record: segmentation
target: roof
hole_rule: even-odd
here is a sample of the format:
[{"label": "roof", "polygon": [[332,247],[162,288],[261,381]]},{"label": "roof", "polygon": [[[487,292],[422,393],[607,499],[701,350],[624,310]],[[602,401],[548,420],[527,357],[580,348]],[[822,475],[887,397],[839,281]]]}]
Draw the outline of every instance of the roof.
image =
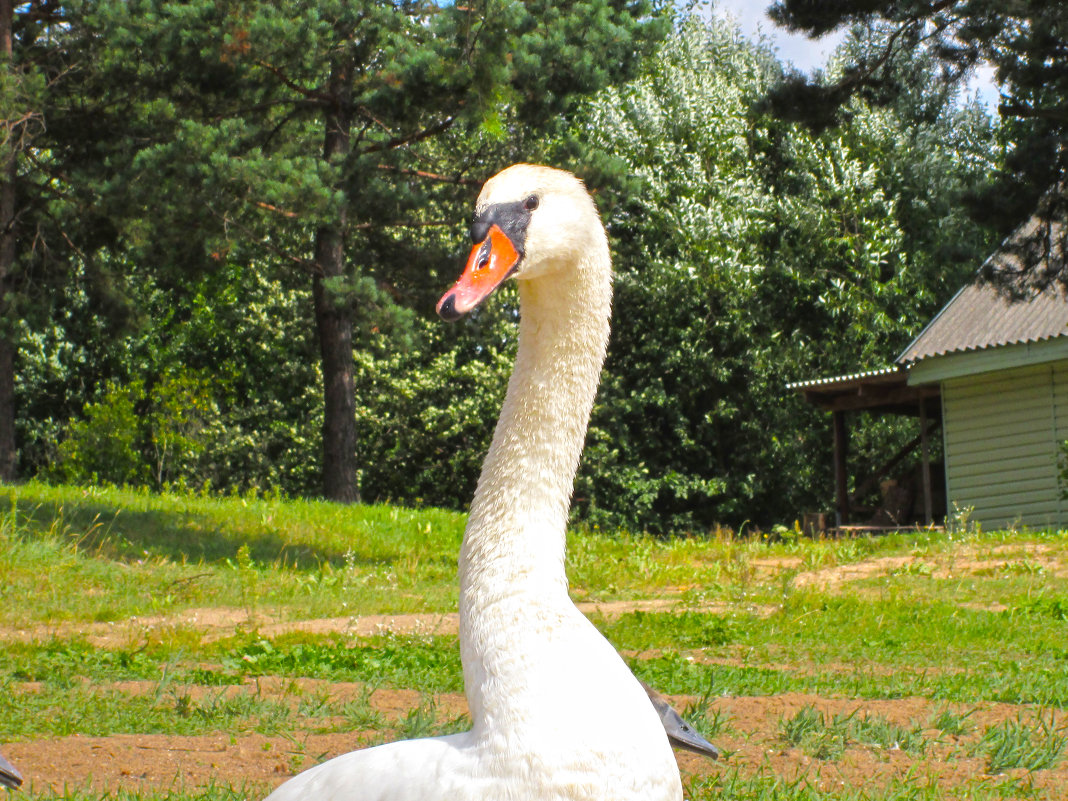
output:
[{"label": "roof", "polygon": [[1057,276],[1063,276],[1068,268],[1066,241],[1068,237],[1068,206],[1066,189],[1063,185],[1043,196],[1035,215],[1013,232],[979,270],[974,280],[959,291],[895,361],[903,366],[930,357],[1021,343],[1035,342],[1068,335],[1068,302]]},{"label": "roof", "polygon": [[[918,414],[920,404],[939,398],[939,386],[908,386],[908,367],[894,366],[833,377],[794,382],[787,385],[788,388],[802,392],[807,400],[826,410],[839,411],[860,410],[906,414]],[[936,413],[936,402],[928,411],[932,415]]]},{"label": "roof", "polygon": [[[880,383],[896,383],[899,375],[904,375],[903,369],[895,366],[881,368],[839,376],[799,381],[787,384],[787,389],[802,390],[817,389],[823,391],[831,391],[839,389],[852,389],[865,382]],[[887,381],[879,381],[883,377]]]}]

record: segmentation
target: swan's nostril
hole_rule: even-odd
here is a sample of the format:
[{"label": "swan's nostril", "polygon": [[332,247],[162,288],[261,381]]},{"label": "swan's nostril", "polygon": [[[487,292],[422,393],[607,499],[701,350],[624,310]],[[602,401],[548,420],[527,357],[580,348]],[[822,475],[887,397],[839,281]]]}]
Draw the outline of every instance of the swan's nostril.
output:
[{"label": "swan's nostril", "polygon": [[449,294],[439,303],[437,311],[440,317],[447,322],[454,322],[460,319],[464,315],[456,310],[455,299],[455,294]]},{"label": "swan's nostril", "polygon": [[492,248],[492,243],[488,235],[480,249],[478,255],[474,268],[477,271],[483,270],[489,265]]}]

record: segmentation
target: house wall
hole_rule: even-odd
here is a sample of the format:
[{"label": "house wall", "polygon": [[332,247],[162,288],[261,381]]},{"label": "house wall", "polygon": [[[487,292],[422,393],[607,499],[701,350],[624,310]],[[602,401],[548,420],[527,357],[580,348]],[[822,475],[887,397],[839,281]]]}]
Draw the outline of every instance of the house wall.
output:
[{"label": "house wall", "polygon": [[1059,444],[1068,438],[1068,361],[1060,361],[951,378],[941,381],[948,509],[973,507],[971,518],[989,529],[1019,524],[1035,527],[1068,526],[1068,501],[1062,500],[1057,467],[1061,456]]}]

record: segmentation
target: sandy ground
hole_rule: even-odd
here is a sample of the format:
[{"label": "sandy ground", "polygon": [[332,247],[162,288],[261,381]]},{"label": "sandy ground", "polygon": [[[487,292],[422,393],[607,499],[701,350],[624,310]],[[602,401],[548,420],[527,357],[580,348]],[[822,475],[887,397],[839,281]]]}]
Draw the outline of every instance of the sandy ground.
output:
[{"label": "sandy ground", "polygon": [[[691,754],[677,754],[684,777],[697,777],[736,768],[745,773],[770,771],[792,782],[802,777],[824,789],[883,785],[895,780],[949,787],[979,783],[1000,784],[1013,777],[986,775],[984,759],[972,752],[980,733],[992,724],[1036,714],[1037,710],[1006,704],[984,704],[955,710],[971,712],[972,733],[960,738],[926,730],[930,744],[922,755],[854,744],[837,760],[821,761],[787,745],[778,732],[779,722],[809,704],[826,714],[880,715],[907,727],[928,721],[947,705],[918,698],[860,701],[801,694],[786,694],[768,697],[726,697],[713,700],[711,710],[726,715],[731,725],[714,740],[729,753],[719,764]],[[215,784],[243,787],[248,797],[256,798],[298,771],[367,743],[374,732],[321,733],[302,731],[287,737],[255,734],[74,736],[3,744],[0,749],[21,770],[34,790],[92,787],[94,791],[195,788]],[[976,554],[937,555],[930,558],[890,557],[797,573],[794,586],[833,588],[861,578],[890,574],[918,561],[930,566],[933,575],[956,575],[999,570],[1024,558],[1051,574],[1064,575],[1065,566],[1040,544],[1021,554],[1019,547],[1001,556],[996,548]],[[43,640],[77,634],[102,647],[116,647],[140,638],[153,629],[176,627],[201,629],[206,639],[224,637],[250,622],[244,610],[205,607],[166,617],[144,617],[116,624],[37,626],[0,630],[0,640]],[[388,631],[402,633],[456,633],[456,614],[345,617],[292,621],[255,619],[258,630],[268,637],[295,630],[366,635]],[[387,718],[400,718],[423,701],[415,690],[374,690],[371,704]],[[585,613],[613,617],[633,610],[686,609],[675,599],[580,604]],[[1026,779],[1047,798],[1068,798],[1068,762],[1066,758],[1054,769],[1035,772]],[[360,684],[295,679],[302,692],[326,692],[332,700],[347,700],[367,693]],[[291,697],[294,679],[262,677],[224,691]],[[435,696],[438,712],[452,718],[466,712],[466,702],[460,694]],[[766,571],[800,570],[800,563],[788,559],[754,561],[753,568]],[[112,688],[130,695],[155,692],[155,681],[118,683]],[[676,708],[682,709],[694,699],[675,697]],[[12,685],[18,692],[34,692],[32,684]],[[219,688],[190,688],[194,692],[220,692]],[[785,670],[798,669],[796,665],[766,666]]]},{"label": "sandy ground", "polygon": [[[294,773],[365,744],[372,732],[318,734],[301,731],[294,737],[216,734],[199,736],[117,735],[106,737],[74,736],[7,744],[1,749],[25,774],[33,790],[61,790],[65,787],[91,788],[95,791],[194,788],[217,784],[244,787],[251,798],[262,795]],[[687,753],[677,753],[680,768],[687,778],[738,768],[744,773],[768,770],[792,782],[803,777],[823,789],[883,785],[895,780],[937,784],[946,789],[960,784],[1001,783],[1008,777],[986,775],[984,758],[970,754],[977,733],[962,739],[926,731],[932,743],[923,755],[853,745],[838,760],[822,761],[786,745],[778,734],[779,721],[809,704],[828,716],[836,714],[880,715],[903,726],[927,719],[943,707],[919,698],[859,701],[804,694],[785,694],[768,697],[736,697],[717,699],[711,708],[729,716],[731,730],[713,738],[729,755],[720,763]],[[372,694],[372,704],[385,715],[399,717],[421,702],[417,691],[378,690]],[[1036,772],[1029,780],[1054,798],[1068,797],[1068,766]],[[1017,716],[1022,710],[1009,704],[987,704],[976,707],[970,719],[976,730]],[[467,710],[462,695],[436,696],[439,711],[451,717]],[[327,684],[332,698],[349,698],[364,691],[358,684]],[[272,692],[272,679],[260,679],[259,693]],[[693,699],[675,697],[677,709]],[[288,679],[273,682],[280,693]],[[131,682],[128,691],[139,690]]]}]

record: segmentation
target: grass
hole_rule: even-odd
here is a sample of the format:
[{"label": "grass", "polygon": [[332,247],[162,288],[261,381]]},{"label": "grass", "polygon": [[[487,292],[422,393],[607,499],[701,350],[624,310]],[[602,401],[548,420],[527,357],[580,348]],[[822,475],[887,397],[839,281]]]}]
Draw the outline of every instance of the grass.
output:
[{"label": "grass", "polygon": [[[687,779],[690,799],[837,799],[1059,798],[1068,787],[1063,757],[1068,741],[1068,532],[922,532],[841,541],[730,535],[670,539],[577,530],[569,534],[568,575],[576,600],[660,599],[663,609],[590,616],[641,677],[661,691],[690,698],[681,703],[692,724],[731,755],[725,763]],[[309,737],[352,734],[351,745],[454,732],[470,724],[455,708],[462,685],[457,639],[451,635],[353,637],[274,628],[289,621],[406,612],[438,615],[456,610],[456,561],[464,516],[442,511],[335,505],[254,497],[161,496],[125,490],[30,485],[0,489],[0,627],[9,634],[0,655],[0,740],[131,734],[260,736],[284,743],[285,771],[306,767],[325,755],[324,746],[304,746]],[[73,786],[56,795],[32,790],[27,798],[229,799],[241,791],[227,786],[89,790]],[[855,787],[839,777],[861,758],[895,766],[903,758],[911,770]],[[770,700],[790,693],[806,699],[797,713],[760,716],[731,705],[737,699]],[[903,698],[921,710],[904,725],[870,706]],[[194,620],[204,608],[235,610],[233,626],[208,630]],[[820,583],[836,567],[864,565],[848,582]],[[811,769],[776,761],[792,747],[813,760]],[[945,779],[942,766],[976,763],[968,778]],[[380,692],[407,692],[401,706],[382,707]],[[839,712],[843,698],[856,713]],[[145,624],[123,629],[133,616]]]},{"label": "grass", "polygon": [[812,706],[805,706],[791,717],[782,721],[780,725],[780,730],[783,740],[790,745],[800,748],[815,758],[822,760],[836,760],[844,754],[848,739],[849,717],[834,716],[829,720]]},{"label": "grass", "polygon": [[1051,714],[1048,720],[1040,714],[1031,720],[1018,719],[1006,721],[987,730],[975,749],[986,756],[988,772],[996,774],[1015,768],[1021,768],[1028,771],[1035,771],[1053,767],[1059,762],[1068,743],[1068,732],[1064,726],[1057,727]]}]

